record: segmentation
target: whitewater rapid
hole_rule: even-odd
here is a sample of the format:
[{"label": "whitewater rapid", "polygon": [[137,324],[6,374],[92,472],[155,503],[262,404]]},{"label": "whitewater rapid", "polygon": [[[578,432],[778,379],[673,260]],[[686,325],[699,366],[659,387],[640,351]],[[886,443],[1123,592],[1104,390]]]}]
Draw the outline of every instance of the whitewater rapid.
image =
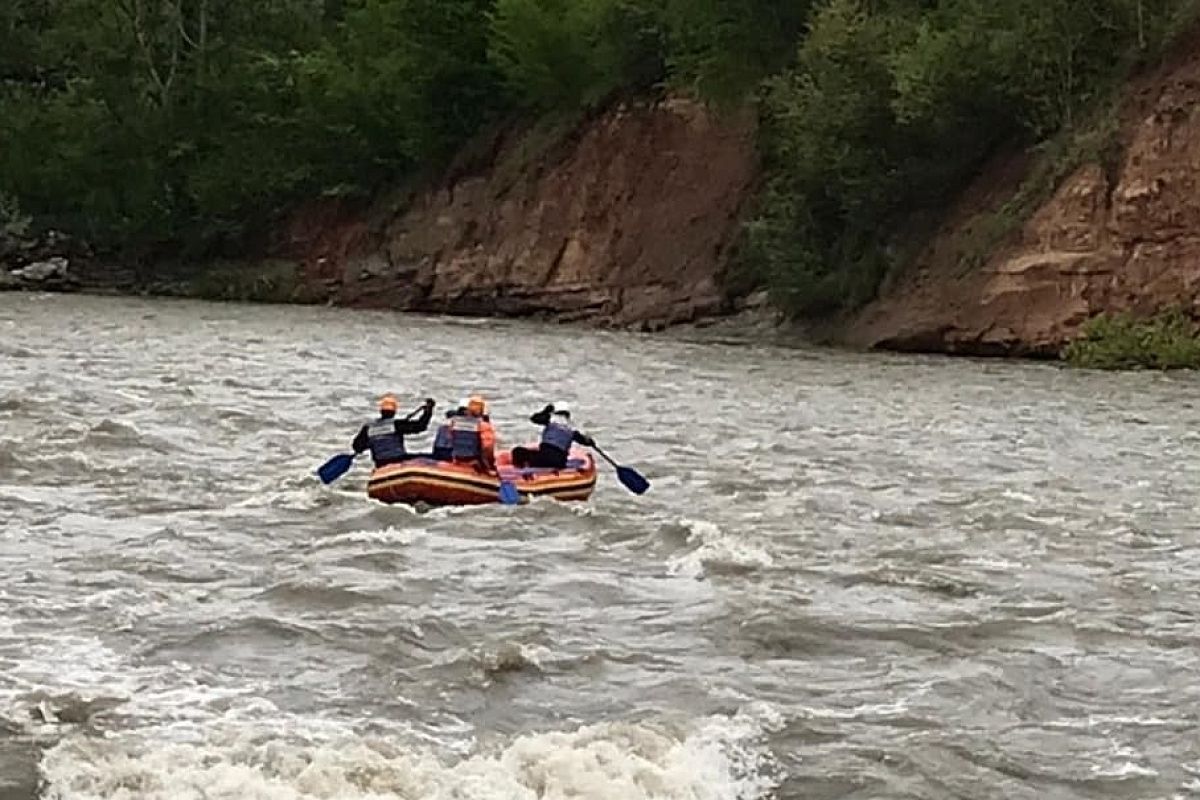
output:
[{"label": "whitewater rapid", "polygon": [[[1077,373],[1051,366],[864,355],[542,326],[319,309],[7,294],[0,301],[0,798],[156,798],[357,798],[754,800],[758,798],[1183,797],[1200,795],[1198,640],[1200,557],[1194,511],[1200,424],[1195,377]],[[362,468],[325,488],[312,469],[345,446],[384,390],[415,406],[427,395],[446,403],[473,389],[486,392],[506,445],[537,434],[524,418],[549,400],[567,400],[605,449],[648,475],[654,490],[638,499],[605,474],[591,503],[418,511],[367,502]]]}]

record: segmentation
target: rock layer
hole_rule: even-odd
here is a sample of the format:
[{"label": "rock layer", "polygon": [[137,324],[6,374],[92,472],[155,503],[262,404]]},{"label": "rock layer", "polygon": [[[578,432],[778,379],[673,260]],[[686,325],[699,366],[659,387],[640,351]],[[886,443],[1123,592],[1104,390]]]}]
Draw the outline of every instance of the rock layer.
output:
[{"label": "rock layer", "polygon": [[1101,312],[1131,311],[1142,315],[1178,306],[1194,314],[1200,310],[1200,54],[1198,50],[1133,83],[1120,107],[1119,157],[1106,168],[1098,163],[1085,163],[1062,183],[1052,197],[1021,228],[1018,235],[989,255],[981,269],[965,269],[950,242],[963,240],[980,218],[958,212],[922,256],[917,266],[850,325],[846,339],[855,344],[881,348],[990,355],[1055,356],[1086,320]]},{"label": "rock layer", "polygon": [[657,327],[719,313],[728,308],[720,278],[742,206],[757,176],[752,119],[720,119],[693,102],[673,100],[653,105],[619,108],[583,125],[566,143],[536,158],[522,160],[520,138],[501,146],[489,167],[417,197],[398,215],[377,209],[366,216],[342,209],[330,219],[300,218],[292,228],[285,249],[300,259],[306,284],[339,305],[453,313],[514,316],[535,315]]}]

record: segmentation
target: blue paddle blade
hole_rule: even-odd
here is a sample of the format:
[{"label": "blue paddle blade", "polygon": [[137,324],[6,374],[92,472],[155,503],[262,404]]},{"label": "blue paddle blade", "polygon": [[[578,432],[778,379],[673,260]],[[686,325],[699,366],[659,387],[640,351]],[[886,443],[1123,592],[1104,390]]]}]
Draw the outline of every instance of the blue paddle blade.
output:
[{"label": "blue paddle blade", "polygon": [[317,470],[317,473],[323,483],[327,485],[331,483],[349,470],[353,463],[353,456],[346,454],[339,454],[328,461]]},{"label": "blue paddle blade", "polygon": [[621,466],[617,468],[617,476],[621,483],[634,494],[641,495],[650,489],[650,484],[648,480],[633,468]]},{"label": "blue paddle blade", "polygon": [[520,497],[519,492],[514,484],[509,481],[502,481],[499,488],[499,497],[502,504],[509,505],[517,505],[520,501]]}]

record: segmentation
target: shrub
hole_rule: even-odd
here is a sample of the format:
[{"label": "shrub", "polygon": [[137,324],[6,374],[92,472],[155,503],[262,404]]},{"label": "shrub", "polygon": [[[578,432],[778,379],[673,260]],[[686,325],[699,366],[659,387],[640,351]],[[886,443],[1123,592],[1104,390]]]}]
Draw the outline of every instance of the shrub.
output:
[{"label": "shrub", "polygon": [[797,42],[801,39],[813,4],[810,0],[661,0],[661,26],[664,32],[666,58],[672,83],[723,106],[734,106],[743,102],[763,79],[785,67],[794,56]]},{"label": "shrub", "polygon": [[499,67],[511,91],[527,106],[540,111],[595,107],[618,90],[643,88],[662,76],[658,31],[653,16],[643,6],[623,0],[498,0],[491,21],[491,60]]},{"label": "shrub", "polygon": [[5,242],[14,242],[24,238],[29,234],[31,221],[30,217],[22,212],[16,199],[10,195],[0,192],[0,253],[3,252]]},{"label": "shrub", "polygon": [[1172,310],[1143,320],[1128,314],[1103,314],[1094,318],[1084,325],[1080,336],[1068,344],[1062,357],[1075,367],[1111,370],[1140,369],[1192,369],[1200,367],[1200,341],[1195,324],[1180,310]]}]

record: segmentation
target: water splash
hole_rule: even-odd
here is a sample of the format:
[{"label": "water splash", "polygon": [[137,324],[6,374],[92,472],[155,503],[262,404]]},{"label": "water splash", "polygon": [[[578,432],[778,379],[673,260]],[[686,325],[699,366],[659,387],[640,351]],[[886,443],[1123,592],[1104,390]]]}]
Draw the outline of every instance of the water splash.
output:
[{"label": "water splash", "polygon": [[668,726],[614,722],[589,725],[570,731],[519,736],[495,751],[458,758],[394,739],[345,736],[305,740],[256,730],[215,731],[202,743],[175,743],[129,735],[107,740],[79,737],[67,739],[46,753],[41,764],[48,800],[173,800],[196,798],[211,800],[306,800],[310,798],[446,800],[755,800],[767,797],[779,781],[778,769],[762,740],[773,719],[756,710],[727,717],[710,717],[683,731]]},{"label": "water splash", "polygon": [[775,564],[775,560],[767,550],[751,538],[751,534],[731,535],[711,521],[684,519],[681,524],[687,532],[685,542],[692,550],[672,556],[666,564],[670,574],[699,578],[712,573],[732,573],[769,568]]}]

